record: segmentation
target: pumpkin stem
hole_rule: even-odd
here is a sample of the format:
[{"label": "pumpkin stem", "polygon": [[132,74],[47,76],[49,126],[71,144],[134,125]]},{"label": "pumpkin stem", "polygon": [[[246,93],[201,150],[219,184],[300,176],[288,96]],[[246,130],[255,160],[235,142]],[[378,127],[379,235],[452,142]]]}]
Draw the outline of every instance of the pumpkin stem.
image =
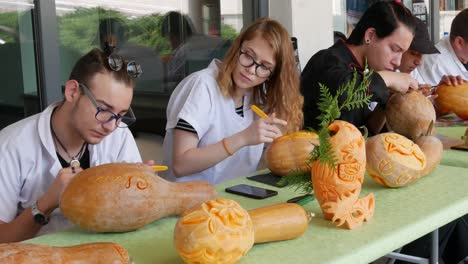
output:
[{"label": "pumpkin stem", "polygon": [[368,130],[366,126],[361,126],[360,129],[362,129],[364,138],[367,140],[368,136]]},{"label": "pumpkin stem", "polygon": [[427,136],[431,135],[431,133],[433,129],[434,125],[434,121],[432,119],[431,121],[426,132],[425,136]]}]

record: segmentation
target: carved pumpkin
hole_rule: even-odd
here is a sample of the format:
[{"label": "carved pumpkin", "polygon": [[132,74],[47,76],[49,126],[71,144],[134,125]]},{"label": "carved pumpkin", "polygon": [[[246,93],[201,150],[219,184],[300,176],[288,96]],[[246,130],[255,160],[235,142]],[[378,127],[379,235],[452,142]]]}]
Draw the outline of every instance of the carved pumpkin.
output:
[{"label": "carved pumpkin", "polygon": [[[387,125],[395,132],[413,140],[425,134],[430,123],[435,122],[436,114],[434,107],[429,99],[420,92],[413,91],[413,92],[403,94],[397,93],[392,95],[387,102],[385,113],[386,115]],[[432,135],[435,131],[433,129],[431,133]]]},{"label": "carved pumpkin", "polygon": [[373,215],[375,203],[374,197],[372,193],[361,199],[358,199],[364,178],[366,162],[365,145],[365,141],[359,130],[354,126],[346,121],[336,120],[327,127],[332,134],[329,140],[332,148],[338,160],[337,164],[337,168],[333,168],[327,163],[323,163],[319,160],[312,162],[312,181],[315,195],[320,205],[325,218],[334,222],[337,221],[339,226],[344,225],[347,229],[352,229],[362,224],[362,222],[370,219]]},{"label": "carved pumpkin", "polygon": [[382,133],[368,139],[366,144],[367,164],[367,170],[370,176],[383,185],[390,187],[401,187],[406,186],[414,182],[424,175],[423,173],[426,165],[426,157],[419,147],[412,141],[401,135],[394,133]]},{"label": "carved pumpkin", "polygon": [[452,111],[458,116],[463,119],[468,119],[468,82],[464,82],[463,84],[455,86],[449,86],[445,84],[442,84],[437,87],[436,92],[438,96],[435,100],[437,106],[443,114],[448,111]]},{"label": "carved pumpkin", "polygon": [[315,146],[319,144],[318,136],[314,133],[303,131],[297,132],[281,136],[274,140],[267,151],[266,156],[267,166],[275,175],[284,176],[292,172],[300,171],[309,173],[310,169],[308,162],[309,157]]},{"label": "carved pumpkin", "polygon": [[291,203],[283,203],[247,211],[242,208],[237,202],[229,199],[221,198],[209,201],[188,210],[181,216],[176,224],[174,232],[174,246],[185,263],[235,263],[250,250],[254,243],[262,243],[296,238],[306,232],[311,216],[301,206]]},{"label": "carved pumpkin", "polygon": [[140,165],[129,163],[112,163],[89,168],[76,175],[69,184],[61,196],[60,205],[61,211],[69,220],[82,228],[97,232],[121,232],[134,230],[163,217],[183,214],[185,210],[195,205],[216,197],[216,189],[210,184],[203,181],[176,183],[169,182],[154,174],[152,170]]},{"label": "carved pumpkin", "polygon": [[174,245],[177,251],[185,263],[218,263],[222,264],[235,263],[250,250],[254,243],[254,231],[252,221],[247,211],[240,206],[237,202],[227,199],[217,199],[205,202],[190,209],[183,214],[177,221],[174,232]]},{"label": "carved pumpkin", "polygon": [[8,243],[0,244],[0,263],[17,264],[42,264],[46,263],[63,264],[75,263],[88,264],[108,263],[121,264],[126,264],[131,263],[128,253],[124,248],[117,244],[108,242],[98,242],[66,247],[51,247],[43,245],[39,245],[22,243]]}]

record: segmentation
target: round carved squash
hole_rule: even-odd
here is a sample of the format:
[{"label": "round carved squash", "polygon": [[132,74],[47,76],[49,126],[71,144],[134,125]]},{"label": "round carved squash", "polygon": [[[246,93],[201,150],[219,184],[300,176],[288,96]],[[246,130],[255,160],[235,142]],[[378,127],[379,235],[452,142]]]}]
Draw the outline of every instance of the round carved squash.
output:
[{"label": "round carved squash", "polygon": [[390,187],[401,187],[406,186],[414,182],[423,176],[423,172],[426,166],[426,156],[419,147],[412,141],[401,135],[396,133],[382,133],[368,139],[366,144],[367,166],[367,170],[370,176],[383,185]]},{"label": "round carved squash", "polygon": [[[429,99],[420,92],[413,91],[413,92],[403,94],[399,93],[392,94],[387,103],[385,112],[386,114],[387,125],[395,132],[413,140],[426,133],[431,122],[435,122],[436,116],[434,107]],[[435,131],[433,130],[431,134]]]},{"label": "round carved squash", "polygon": [[268,168],[275,174],[280,176],[284,176],[292,172],[300,171],[309,173],[310,169],[308,162],[309,157],[315,146],[319,144],[318,136],[315,133],[303,131],[293,133],[284,135],[274,140],[267,151],[266,158]]},{"label": "round carved squash", "polygon": [[216,197],[216,189],[210,184],[203,181],[176,183],[169,182],[161,178],[145,166],[131,163],[111,163],[90,168],[82,171],[73,178],[62,194],[60,202],[60,208],[63,214],[72,222],[84,229],[99,232],[121,232],[134,230],[163,217],[182,214],[185,210],[195,205]]},{"label": "round carved squash", "polygon": [[247,211],[240,206],[237,202],[227,199],[218,198],[196,206],[186,211],[177,221],[174,232],[174,245],[177,251],[185,263],[217,263],[224,264],[237,262],[240,258],[248,252],[254,243],[254,230],[252,221]]},{"label": "round carved squash", "polygon": [[442,84],[437,87],[436,92],[438,96],[435,100],[438,108],[444,113],[448,111],[452,111],[458,116],[463,119],[468,119],[468,82],[463,83],[463,84],[455,86],[449,86],[445,84]]}]

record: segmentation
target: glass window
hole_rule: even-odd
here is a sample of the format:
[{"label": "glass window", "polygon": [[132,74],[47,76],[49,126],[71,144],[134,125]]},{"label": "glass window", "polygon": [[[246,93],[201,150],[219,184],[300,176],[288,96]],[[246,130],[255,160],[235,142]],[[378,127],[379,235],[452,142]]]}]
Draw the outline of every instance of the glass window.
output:
[{"label": "glass window", "polygon": [[126,59],[137,61],[142,67],[143,73],[137,81],[132,107],[137,118],[133,131],[147,131],[164,134],[166,107],[171,93],[179,82],[191,73],[203,69],[215,58],[222,59],[234,38],[238,35],[244,24],[241,0],[200,0],[156,1],[145,0],[85,1],[63,0],[56,1],[57,17],[60,44],[61,82],[66,81],[76,60],[94,47],[104,48],[105,42],[116,47],[116,51]]},{"label": "glass window", "polygon": [[0,2],[0,58],[2,58],[0,73],[1,92],[0,95],[0,129],[25,117],[39,112],[39,100],[37,100],[37,89],[36,68],[32,22],[32,12],[34,5],[32,0],[18,0],[16,1],[4,1]]},{"label": "glass window", "polygon": [[468,8],[468,1],[464,0],[439,0],[440,18],[440,38],[444,37],[449,35],[450,31],[451,24],[456,15],[462,10],[466,8]]}]

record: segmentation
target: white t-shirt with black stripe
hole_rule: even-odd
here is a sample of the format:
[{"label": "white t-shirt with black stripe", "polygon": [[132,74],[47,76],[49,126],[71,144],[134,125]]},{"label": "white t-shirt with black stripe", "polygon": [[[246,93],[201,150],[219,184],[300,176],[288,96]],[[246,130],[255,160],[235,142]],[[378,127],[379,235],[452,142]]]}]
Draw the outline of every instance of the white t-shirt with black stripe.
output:
[{"label": "white t-shirt with black stripe", "polygon": [[[172,94],[167,109],[167,116],[166,133],[163,145],[164,153],[164,164],[172,168],[172,160],[173,134],[176,126],[180,119],[189,124],[197,133],[199,140],[198,148],[217,143],[224,138],[231,136],[249,127],[256,118],[255,114],[249,108],[251,96],[251,92],[247,92],[244,97],[242,111],[244,116],[238,115],[233,99],[222,95],[216,81],[220,60],[213,60],[207,68],[189,75],[178,85]],[[159,174],[164,178],[174,181],[181,181],[204,180],[214,184],[219,183],[255,172],[263,150],[263,144],[248,146],[242,148],[229,157],[210,168],[198,173],[176,179],[171,169]]]}]

